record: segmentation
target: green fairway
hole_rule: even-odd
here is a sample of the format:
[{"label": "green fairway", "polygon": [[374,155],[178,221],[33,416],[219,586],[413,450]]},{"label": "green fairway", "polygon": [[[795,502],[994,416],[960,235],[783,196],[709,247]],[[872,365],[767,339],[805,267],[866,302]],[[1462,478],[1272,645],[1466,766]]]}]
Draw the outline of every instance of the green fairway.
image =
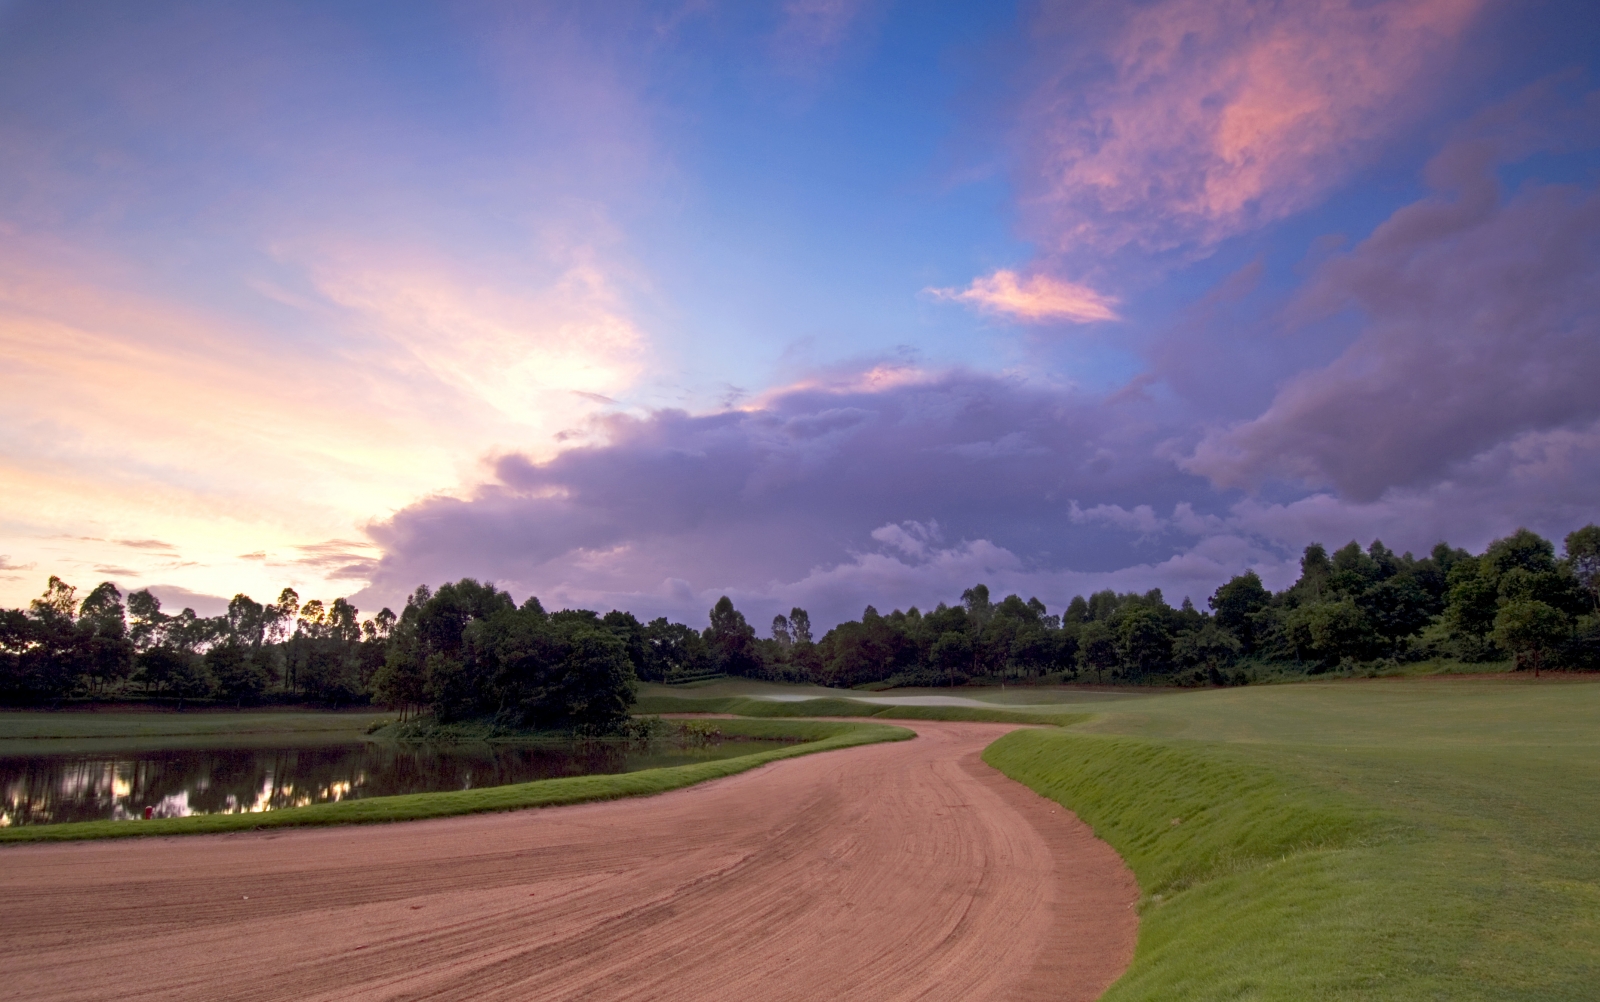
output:
[{"label": "green fairway", "polygon": [[625,773],[568,777],[477,789],[403,795],[344,801],[258,813],[211,814],[149,820],[100,821],[0,828],[0,844],[141,836],[199,834],[270,828],[389,822],[577,803],[659,793],[734,774],[784,758],[878,742],[910,739],[913,731],[881,724],[807,721],[728,720],[717,725],[725,734],[753,738],[798,738],[802,743],[785,745],[734,758]]},{"label": "green fairway", "polygon": [[1077,812],[1131,863],[1146,894],[1136,962],[1106,999],[1594,999],[1600,977],[1600,680],[1462,679],[1389,680],[1214,690],[1098,704],[1095,719],[1070,731],[1016,731],[989,748],[986,760]]}]

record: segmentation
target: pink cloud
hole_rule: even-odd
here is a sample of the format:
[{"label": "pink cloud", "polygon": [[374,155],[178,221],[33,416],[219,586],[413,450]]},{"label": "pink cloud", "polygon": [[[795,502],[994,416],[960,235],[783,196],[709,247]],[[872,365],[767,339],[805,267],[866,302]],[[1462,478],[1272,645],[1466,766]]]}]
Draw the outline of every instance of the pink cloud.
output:
[{"label": "pink cloud", "polygon": [[998,270],[990,276],[976,278],[966,290],[957,290],[948,288],[927,290],[935,297],[967,303],[985,312],[998,314],[1029,323],[1060,321],[1079,323],[1120,319],[1113,308],[1118,301],[1081,284],[1057,279],[1044,274],[1021,278],[1011,270]]},{"label": "pink cloud", "polygon": [[1136,245],[1158,249],[1188,244],[1206,245],[1307,208],[1369,158],[1378,144],[1413,118],[1427,102],[1456,41],[1482,5],[1482,0],[1284,0],[1166,0],[1115,8],[1125,12],[1099,55],[1109,69],[1086,87],[1079,68],[1088,61],[1055,40],[1078,37],[1080,26],[1054,23],[1071,15],[1050,15],[1039,25],[1047,76],[1025,113],[1025,200],[1037,213],[1031,224],[1056,251]]}]

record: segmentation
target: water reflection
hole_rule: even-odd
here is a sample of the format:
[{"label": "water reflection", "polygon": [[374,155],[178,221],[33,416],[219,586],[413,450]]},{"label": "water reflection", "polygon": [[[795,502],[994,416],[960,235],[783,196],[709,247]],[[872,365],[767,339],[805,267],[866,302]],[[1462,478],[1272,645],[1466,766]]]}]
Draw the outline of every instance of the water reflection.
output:
[{"label": "water reflection", "polygon": [[613,743],[517,745],[398,746],[374,743],[306,747],[189,749],[0,757],[0,826],[143,817],[148,807],[156,818],[195,814],[254,812],[350,799],[442,790],[459,790],[564,776],[625,772],[749,754],[768,742],[728,741],[696,749],[662,745],[646,748]]}]

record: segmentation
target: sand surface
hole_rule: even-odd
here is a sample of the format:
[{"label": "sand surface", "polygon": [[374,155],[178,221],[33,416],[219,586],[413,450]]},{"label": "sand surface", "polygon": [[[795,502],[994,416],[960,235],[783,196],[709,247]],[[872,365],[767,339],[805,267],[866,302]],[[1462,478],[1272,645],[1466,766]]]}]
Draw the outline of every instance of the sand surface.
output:
[{"label": "sand surface", "polygon": [[6,848],[0,851],[0,962],[6,997],[16,999],[335,999],[966,1000],[1093,999],[1126,968],[1135,941],[1137,885],[1119,857],[1072,815],[983,764],[978,752],[1010,725],[911,722],[918,739],[800,757],[699,786],[650,798],[390,825]]}]

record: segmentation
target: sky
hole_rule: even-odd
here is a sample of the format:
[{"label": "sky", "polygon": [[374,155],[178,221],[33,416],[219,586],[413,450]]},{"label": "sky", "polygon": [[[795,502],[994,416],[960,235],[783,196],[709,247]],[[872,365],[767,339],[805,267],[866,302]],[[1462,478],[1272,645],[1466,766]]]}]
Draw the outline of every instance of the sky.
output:
[{"label": "sky", "polygon": [[877,609],[952,602],[974,582],[1062,607],[1074,595],[1110,587],[1203,600],[1231,576],[1253,568],[1271,588],[1292,583],[1304,545],[1373,541],[1421,554],[1442,540],[1475,550],[1523,525],[1555,539],[1600,517],[1600,27],[1582,0],[1161,0],[1049,3],[812,0],[567,3],[0,2],[0,605],[25,605],[54,573],[85,590],[104,579],[213,614],[235,593],[351,599],[367,616],[425,584],[472,576],[551,607],[620,608],[697,624],[724,593],[756,623],[801,605],[821,627]]}]

